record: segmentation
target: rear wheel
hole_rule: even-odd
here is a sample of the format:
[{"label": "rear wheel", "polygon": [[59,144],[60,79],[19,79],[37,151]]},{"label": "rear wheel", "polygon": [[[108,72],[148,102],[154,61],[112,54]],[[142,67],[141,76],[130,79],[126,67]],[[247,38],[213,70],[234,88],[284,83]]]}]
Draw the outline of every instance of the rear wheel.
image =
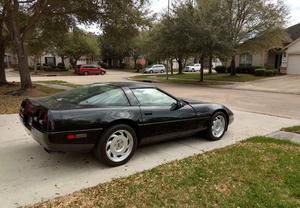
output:
[{"label": "rear wheel", "polygon": [[107,165],[112,166],[119,166],[124,164],[130,160],[134,153],[136,149],[137,145],[137,138],[134,130],[130,126],[121,124],[110,127],[104,134],[103,134],[94,151],[96,158]]},{"label": "rear wheel", "polygon": [[216,112],[211,118],[209,122],[209,126],[207,130],[206,129],[206,134],[209,140],[216,141],[221,139],[224,135],[226,131],[228,123],[226,117],[226,115],[222,112]]}]

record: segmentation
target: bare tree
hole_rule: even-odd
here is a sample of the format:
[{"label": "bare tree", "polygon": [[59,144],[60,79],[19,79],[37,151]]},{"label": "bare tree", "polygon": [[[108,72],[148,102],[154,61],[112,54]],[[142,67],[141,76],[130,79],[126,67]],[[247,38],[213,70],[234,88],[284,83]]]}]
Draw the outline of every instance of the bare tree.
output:
[{"label": "bare tree", "polygon": [[[288,11],[284,3],[284,1],[280,0],[275,1],[271,0],[220,0],[220,12],[222,12],[224,16],[224,22],[228,31],[224,35],[224,39],[226,39],[230,45],[232,49],[230,53],[231,61],[231,75],[236,75],[235,61],[235,57],[242,43],[259,36],[269,37],[263,39],[265,45],[271,45],[281,40],[276,34],[283,34],[281,29],[284,25],[286,21],[288,15]],[[257,39],[256,44],[260,46],[260,39]],[[276,38],[274,41],[274,36]]]}]

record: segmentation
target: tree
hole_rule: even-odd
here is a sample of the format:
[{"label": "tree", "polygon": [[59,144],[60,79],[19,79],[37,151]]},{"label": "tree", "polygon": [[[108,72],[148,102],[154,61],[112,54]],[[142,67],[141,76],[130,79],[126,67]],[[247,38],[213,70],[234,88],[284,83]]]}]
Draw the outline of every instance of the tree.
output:
[{"label": "tree", "polygon": [[98,7],[98,1],[88,0],[81,1],[69,0],[62,1],[56,0],[35,0],[31,1],[11,0],[4,0],[4,4],[7,10],[7,17],[5,22],[10,33],[18,59],[18,67],[20,75],[22,89],[27,89],[32,87],[31,77],[30,76],[28,64],[28,45],[34,31],[40,24],[44,18],[51,18],[55,16],[66,15],[71,15],[79,21],[86,21],[96,19],[96,15],[98,10],[96,12],[90,11]]},{"label": "tree", "polygon": [[[148,18],[147,1],[137,1],[125,0],[121,2],[117,1],[106,2],[105,9],[111,11],[104,19],[102,24],[103,28],[103,34],[101,38],[101,46],[104,60],[107,60],[109,67],[121,67],[122,63],[124,57],[132,55],[136,58],[138,53],[138,46],[135,42],[139,35],[142,28],[149,25],[150,20],[150,16]],[[117,60],[119,64],[115,64],[115,60]]]},{"label": "tree", "polygon": [[[106,25],[124,11],[131,5],[138,10],[138,6],[144,4],[145,0],[125,0],[121,1],[117,0],[80,0],[82,1],[74,0],[33,0],[29,1],[17,0],[2,0],[7,10],[6,25],[10,33],[18,59],[18,68],[20,73],[21,85],[22,90],[32,87],[32,84],[28,66],[28,45],[34,31],[41,23],[45,19],[50,19],[61,16],[72,18],[77,23],[90,23],[94,22],[102,25]],[[131,20],[131,16],[135,13],[131,13],[124,17],[128,20]],[[119,13],[116,13],[115,8],[118,8]]]},{"label": "tree", "polygon": [[179,67],[179,75],[183,72],[184,60],[190,56],[193,52],[192,41],[191,43],[192,38],[191,35],[193,31],[191,31],[193,21],[191,21],[191,12],[193,12],[193,8],[192,4],[180,4],[175,7],[173,11],[170,15],[166,14],[163,17],[160,23],[156,24],[150,33],[149,45],[151,45],[150,49],[152,56],[158,59],[168,59],[172,60],[174,57],[178,63]]},{"label": "tree", "polygon": [[[278,0],[279,1],[265,0],[222,0],[219,5],[219,9],[224,16],[224,24],[228,30],[224,34],[224,39],[227,40],[230,45],[231,49],[230,53],[231,61],[231,75],[236,75],[235,60],[235,56],[238,52],[241,46],[246,42],[251,39],[255,39],[255,37],[265,37],[263,38],[258,38],[253,42],[252,48],[258,46],[264,45],[265,46],[271,46],[275,44],[281,43],[283,34],[282,29],[288,15],[288,12],[284,3],[284,1]],[[261,49],[260,46],[256,48]],[[281,38],[277,37],[281,36]],[[262,41],[264,42],[262,45]]]},{"label": "tree", "polygon": [[68,38],[63,49],[65,53],[70,59],[72,67],[75,68],[77,64],[77,62],[82,56],[86,56],[92,58],[92,59],[100,56],[100,50],[98,41],[96,36],[92,34],[88,33],[84,33],[84,32],[78,29],[75,29],[74,31],[68,34]]},{"label": "tree", "polygon": [[198,0],[191,20],[194,26],[192,26],[194,31],[190,34],[193,38],[192,41],[194,48],[194,53],[200,57],[201,68],[200,72],[200,81],[204,81],[204,60],[208,58],[209,62],[209,73],[213,72],[212,71],[212,62],[213,56],[218,54],[223,53],[227,50],[229,46],[224,38],[224,33],[226,30],[224,22],[224,18],[222,13],[219,9],[219,0],[209,0],[211,1],[203,0]]},{"label": "tree", "polygon": [[0,1],[1,14],[0,19],[0,86],[2,85],[6,85],[7,83],[7,81],[5,71],[5,50],[7,47],[9,40],[9,36],[5,27],[4,20],[5,22],[6,14],[6,9],[4,6],[3,1]]}]

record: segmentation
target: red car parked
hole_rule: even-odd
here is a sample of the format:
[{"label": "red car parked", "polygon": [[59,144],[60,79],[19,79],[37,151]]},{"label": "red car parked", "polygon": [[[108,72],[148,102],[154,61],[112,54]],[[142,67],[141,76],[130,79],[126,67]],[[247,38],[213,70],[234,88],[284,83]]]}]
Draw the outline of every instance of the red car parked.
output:
[{"label": "red car parked", "polygon": [[77,65],[75,72],[76,73],[82,75],[101,75],[99,74],[104,75],[106,72],[106,70],[97,65],[90,65],[85,64],[81,65]]}]

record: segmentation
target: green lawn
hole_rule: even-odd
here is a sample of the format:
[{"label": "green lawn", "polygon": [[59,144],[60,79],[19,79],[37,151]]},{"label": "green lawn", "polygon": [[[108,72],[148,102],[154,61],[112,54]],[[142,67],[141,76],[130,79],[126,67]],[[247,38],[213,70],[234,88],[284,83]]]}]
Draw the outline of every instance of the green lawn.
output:
[{"label": "green lawn", "polygon": [[72,194],[34,205],[33,207],[300,207],[300,145],[295,144],[285,141],[274,140],[270,138],[260,137],[255,137],[239,144],[181,160],[168,163],[144,172],[138,173],[126,178],[116,179],[111,182],[103,184],[76,192]]},{"label": "green lawn", "polygon": [[294,126],[292,127],[284,128],[281,130],[288,132],[296,133],[300,134],[300,126]]},{"label": "green lawn", "polygon": [[39,81],[35,82],[38,84],[40,83],[49,84],[53,84],[67,86],[75,88],[79,87],[82,85],[75,84],[60,80],[49,80],[47,81]]},{"label": "green lawn", "polygon": [[[169,75],[170,80],[166,80],[166,75],[158,74],[160,75],[139,75],[132,78],[137,81],[150,80],[166,82],[184,82],[188,83],[195,82],[193,83],[198,82],[200,78],[200,74],[198,73],[182,73],[184,74],[179,74]],[[231,76],[228,74],[205,74],[204,76],[204,80],[209,84],[217,84],[219,83],[217,82],[222,82],[218,84],[223,84],[234,82],[243,82],[252,81],[262,79],[265,77],[260,77],[249,74],[238,74],[235,76]]]},{"label": "green lawn", "polygon": [[18,113],[22,100],[27,97],[35,97],[46,96],[54,94],[60,92],[64,91],[63,90],[51,88],[49,87],[37,84],[34,84],[34,88],[32,90],[28,91],[23,95],[22,96],[14,95],[10,95],[11,93],[16,91],[20,89],[20,84],[18,83],[0,87],[0,114],[13,114]]}]

